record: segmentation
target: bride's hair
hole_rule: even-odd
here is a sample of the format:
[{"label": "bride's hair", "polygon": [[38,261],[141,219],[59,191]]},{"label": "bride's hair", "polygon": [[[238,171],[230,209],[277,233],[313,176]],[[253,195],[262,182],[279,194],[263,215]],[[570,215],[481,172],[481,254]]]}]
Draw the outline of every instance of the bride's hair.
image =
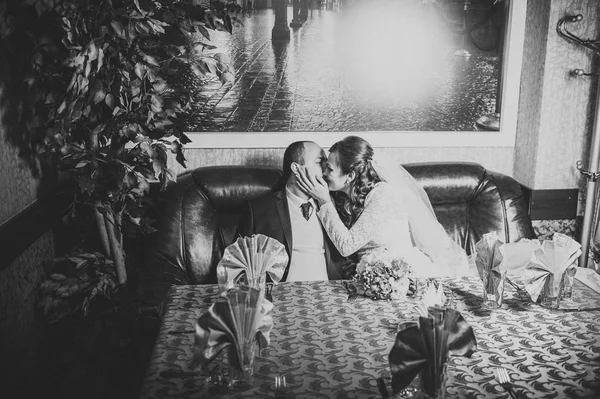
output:
[{"label": "bride's hair", "polygon": [[353,171],[355,172],[355,177],[351,183],[351,188],[348,195],[341,191],[332,193],[336,208],[341,219],[347,228],[351,227],[362,213],[366,196],[381,179],[372,167],[373,149],[367,141],[357,136],[348,136],[332,145],[329,149],[330,153],[335,152],[338,154],[339,166],[343,174],[348,174]]}]

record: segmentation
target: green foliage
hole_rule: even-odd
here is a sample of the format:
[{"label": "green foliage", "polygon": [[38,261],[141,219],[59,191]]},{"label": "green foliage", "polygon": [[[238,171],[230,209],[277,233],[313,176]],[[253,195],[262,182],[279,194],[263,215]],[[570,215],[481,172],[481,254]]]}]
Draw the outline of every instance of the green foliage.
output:
[{"label": "green foliage", "polygon": [[205,2],[186,0],[0,0],[0,49],[16,68],[24,68],[25,101],[18,108],[31,110],[22,128],[35,131],[40,140],[37,150],[61,169],[72,174],[79,188],[75,202],[89,204],[106,209],[118,216],[119,221],[132,223],[144,234],[152,231],[147,219],[143,217],[145,205],[142,199],[150,191],[150,183],[158,183],[162,189],[177,177],[167,166],[169,152],[175,154],[177,161],[185,167],[182,145],[190,141],[183,131],[191,108],[191,96],[176,78],[187,72],[194,73],[201,83],[218,78],[224,84],[233,82],[234,76],[223,54],[204,54],[215,47],[209,44],[211,30],[231,31],[236,19],[229,16],[225,3],[219,1]]},{"label": "green foliage", "polygon": [[81,310],[83,314],[87,315],[94,300],[99,296],[110,297],[117,287],[116,269],[114,263],[98,253],[77,252],[66,257],[54,259],[51,267],[49,276],[41,285],[38,292],[37,306],[48,322],[54,323],[69,315],[73,314]]}]

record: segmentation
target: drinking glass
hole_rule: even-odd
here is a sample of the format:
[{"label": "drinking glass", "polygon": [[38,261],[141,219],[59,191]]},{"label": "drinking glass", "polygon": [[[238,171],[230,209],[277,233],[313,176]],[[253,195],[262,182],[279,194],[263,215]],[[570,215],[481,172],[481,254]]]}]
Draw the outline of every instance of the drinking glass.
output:
[{"label": "drinking glass", "polygon": [[559,307],[563,289],[563,279],[564,275],[559,277],[554,275],[551,275],[547,277],[544,287],[541,292],[538,299],[539,303],[543,306],[547,308],[554,309],[558,309]]},{"label": "drinking glass", "polygon": [[563,277],[563,283],[562,298],[566,298],[567,299],[571,298],[572,294],[574,279],[577,270],[576,266],[572,266],[567,269]]},{"label": "drinking glass", "polygon": [[427,366],[414,379],[409,386],[397,394],[394,398],[405,399],[444,399],[446,396],[446,389],[448,377],[447,368],[447,362],[442,368],[437,376],[433,376]]},{"label": "drinking glass", "polygon": [[261,293],[263,295],[265,294],[266,282],[266,273],[260,273],[262,274],[251,276],[252,277],[247,277],[247,282],[249,286],[253,288],[258,289]]},{"label": "drinking glass", "polygon": [[[256,339],[244,339],[241,343],[241,347],[239,353],[236,348],[231,344],[228,348],[229,383],[230,388],[234,390],[247,390],[253,386],[254,378],[254,368],[256,355],[258,350]],[[241,368],[239,366],[234,360],[236,356],[241,356],[240,360]]]},{"label": "drinking glass", "polygon": [[483,307],[489,309],[494,309],[499,308],[502,306],[505,288],[506,270],[498,272],[493,271],[484,271],[483,277]]}]

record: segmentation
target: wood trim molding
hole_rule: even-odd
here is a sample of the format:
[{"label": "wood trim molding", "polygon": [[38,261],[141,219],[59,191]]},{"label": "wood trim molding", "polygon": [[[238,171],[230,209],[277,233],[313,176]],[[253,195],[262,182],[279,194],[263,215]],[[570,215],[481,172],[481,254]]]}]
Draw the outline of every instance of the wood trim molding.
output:
[{"label": "wood trim molding", "polygon": [[19,213],[0,226],[0,272],[7,267],[45,233],[59,222],[62,215],[62,210],[65,209],[67,202],[65,197],[60,195],[55,194],[37,200]]},{"label": "wood trim molding", "polygon": [[523,185],[522,187],[529,209],[530,216],[532,220],[545,220],[568,219],[575,219],[577,215],[579,189],[559,189],[533,190]]}]

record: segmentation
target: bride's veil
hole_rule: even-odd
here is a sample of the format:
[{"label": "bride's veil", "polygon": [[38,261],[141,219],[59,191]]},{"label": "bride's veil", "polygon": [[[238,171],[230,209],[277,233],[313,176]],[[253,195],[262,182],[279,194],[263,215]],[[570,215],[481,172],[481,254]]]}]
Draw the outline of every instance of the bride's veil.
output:
[{"label": "bride's veil", "polygon": [[430,277],[453,276],[459,276],[468,274],[469,267],[467,254],[462,247],[451,239],[437,219],[427,193],[415,179],[400,165],[379,155],[373,158],[372,165],[375,171],[383,181],[394,186],[399,194],[407,212],[412,237],[416,247],[430,257],[433,263],[440,268],[435,271],[436,275]]}]

